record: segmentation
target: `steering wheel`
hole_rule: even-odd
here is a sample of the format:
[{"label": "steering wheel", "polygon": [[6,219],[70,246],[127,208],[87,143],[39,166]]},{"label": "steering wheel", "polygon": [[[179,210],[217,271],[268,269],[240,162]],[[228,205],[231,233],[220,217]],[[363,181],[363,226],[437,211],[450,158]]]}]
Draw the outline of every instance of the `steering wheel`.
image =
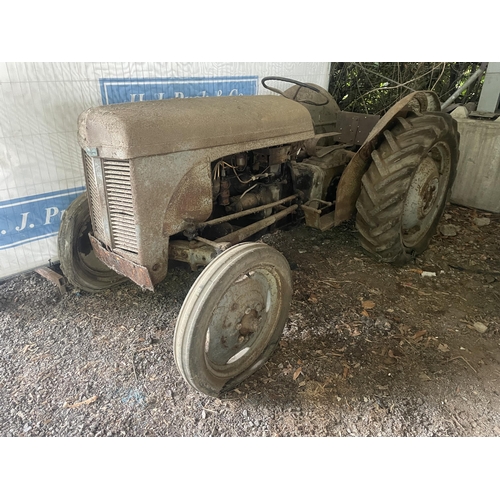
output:
[{"label": "steering wheel", "polygon": [[[279,77],[269,76],[271,77],[266,77],[261,80],[262,86],[266,89],[288,98],[291,98],[286,95],[281,90],[267,85],[266,82],[272,80],[277,81],[281,81],[299,86],[295,94],[291,99],[301,103],[317,106],[323,106],[329,103],[330,99],[326,96],[317,88],[310,84],[305,83],[301,82],[291,79],[283,77]],[[326,100],[319,103],[307,99],[301,100],[296,99],[301,87],[303,87],[313,91],[319,94]]]}]

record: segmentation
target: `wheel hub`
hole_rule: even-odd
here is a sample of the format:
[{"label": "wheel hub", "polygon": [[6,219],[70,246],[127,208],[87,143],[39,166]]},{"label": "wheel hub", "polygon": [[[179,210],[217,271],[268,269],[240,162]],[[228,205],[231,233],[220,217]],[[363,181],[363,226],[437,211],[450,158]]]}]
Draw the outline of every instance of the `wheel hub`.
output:
[{"label": "wheel hub", "polygon": [[239,337],[238,339],[240,343],[248,339],[248,337],[257,331],[259,327],[261,317],[259,316],[256,308],[248,308],[238,324],[236,325],[236,329],[239,333]]},{"label": "wheel hub", "polygon": [[430,211],[437,197],[438,189],[438,184],[439,182],[438,177],[431,176],[425,183],[421,190],[420,195],[420,199],[421,201],[418,208],[418,215],[419,219],[423,219]]},{"label": "wheel hub", "polygon": [[264,325],[268,319],[268,310],[267,303],[270,292],[269,283],[264,275],[260,272],[254,272],[244,275],[234,282],[222,298],[213,314],[211,324],[209,328],[205,350],[208,361],[214,366],[222,367],[230,365],[244,357],[253,348],[259,337]]},{"label": "wheel hub", "polygon": [[435,161],[428,157],[422,161],[414,175],[407,193],[404,208],[402,223],[403,230],[408,231],[420,226],[422,220],[428,215],[432,208],[437,197],[439,182],[439,173]]}]

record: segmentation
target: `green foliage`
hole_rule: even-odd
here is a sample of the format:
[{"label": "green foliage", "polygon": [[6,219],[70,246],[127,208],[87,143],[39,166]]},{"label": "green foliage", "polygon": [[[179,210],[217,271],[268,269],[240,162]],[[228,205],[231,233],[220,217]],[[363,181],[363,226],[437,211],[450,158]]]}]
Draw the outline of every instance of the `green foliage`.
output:
[{"label": "green foliage", "polygon": [[[333,62],[331,65],[329,90],[342,110],[362,113],[383,115],[390,107],[403,97],[416,90],[432,90],[438,95],[441,102],[445,102],[479,67],[481,63],[473,62],[434,63],[430,62],[401,62],[339,63]],[[458,104],[478,103],[483,78],[479,78],[467,89],[462,92],[454,102]]]}]

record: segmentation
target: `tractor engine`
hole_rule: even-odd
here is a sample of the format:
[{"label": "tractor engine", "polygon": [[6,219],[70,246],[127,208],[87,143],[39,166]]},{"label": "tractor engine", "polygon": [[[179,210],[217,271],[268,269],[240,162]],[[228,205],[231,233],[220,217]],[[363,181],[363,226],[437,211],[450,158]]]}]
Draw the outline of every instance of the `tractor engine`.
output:
[{"label": "tractor engine", "polygon": [[[266,148],[227,156],[212,162],[213,210],[212,219],[248,210],[277,201],[291,194],[293,190],[292,185],[291,161],[296,148],[290,145]],[[233,230],[235,226],[228,223],[222,226],[215,226],[212,231],[207,232],[202,235],[209,237],[219,237]],[[259,212],[255,212],[246,218],[238,219],[238,224],[243,225],[249,221],[265,218],[271,214],[272,209],[265,209]]]}]

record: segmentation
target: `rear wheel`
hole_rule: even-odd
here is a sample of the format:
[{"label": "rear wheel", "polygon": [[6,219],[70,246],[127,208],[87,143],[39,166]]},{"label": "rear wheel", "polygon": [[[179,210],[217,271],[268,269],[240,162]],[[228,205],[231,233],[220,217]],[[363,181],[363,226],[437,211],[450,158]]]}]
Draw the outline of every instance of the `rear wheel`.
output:
[{"label": "rear wheel", "polygon": [[179,370],[187,382],[199,392],[215,397],[235,387],[252,374],[268,360],[278,343],[288,316],[292,294],[291,275],[288,263],[280,252],[262,243],[242,243],[227,250],[210,263],[202,272],[190,290],[181,308],[174,333],[174,355]]},{"label": "rear wheel", "polygon": [[356,221],[360,236],[361,246],[380,261],[403,264],[426,249],[444,211],[456,173],[459,152],[458,147],[459,136],[455,120],[447,114],[439,112],[430,112],[421,115],[411,114],[405,118],[398,118],[397,124],[390,130],[384,131],[384,138],[378,149],[372,153],[372,162],[362,179],[361,192],[356,204],[357,212]]},{"label": "rear wheel", "polygon": [[110,269],[97,258],[94,252],[88,235],[92,230],[90,212],[87,196],[85,192],[74,200],[63,214],[58,236],[58,250],[61,270],[71,285],[78,289],[93,293],[115,286],[128,279]]}]

